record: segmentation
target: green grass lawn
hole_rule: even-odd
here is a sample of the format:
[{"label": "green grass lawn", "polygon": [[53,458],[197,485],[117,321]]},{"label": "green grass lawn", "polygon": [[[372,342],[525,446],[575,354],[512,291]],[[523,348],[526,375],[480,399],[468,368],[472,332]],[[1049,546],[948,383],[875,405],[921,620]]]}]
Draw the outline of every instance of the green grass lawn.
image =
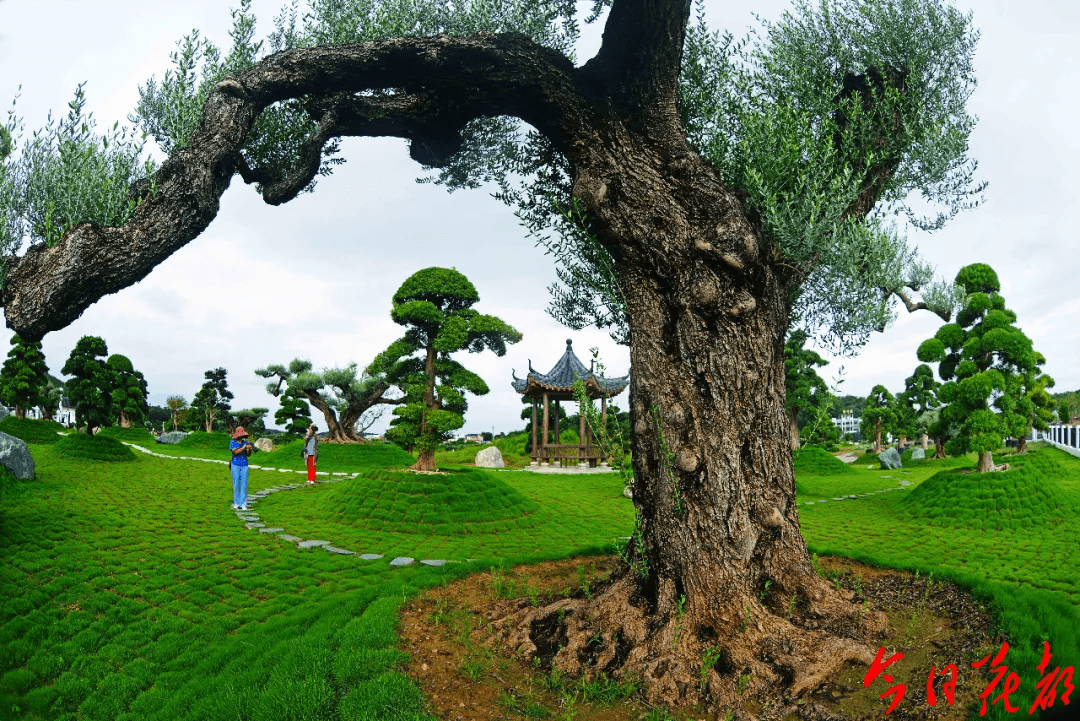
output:
[{"label": "green grass lawn", "polygon": [[[244,527],[229,508],[232,482],[224,465],[135,454],[135,461],[113,462],[73,456],[55,444],[31,444],[39,478],[31,483],[4,481],[0,517],[0,718],[87,719],[248,719],[253,720],[424,719],[422,695],[400,671],[395,628],[398,605],[421,588],[492,565],[604,551],[633,528],[633,510],[616,475],[550,475],[449,466],[446,475],[401,474],[411,457],[393,446],[320,446],[320,471],[359,473],[358,477],[274,494],[254,506],[264,525],[384,558],[373,562],[307,548]],[[926,504],[945,505],[939,484],[960,479],[968,459],[906,463],[902,472],[830,465],[829,459],[803,457],[797,477],[799,502],[896,487],[905,479],[911,487],[853,500],[799,506],[802,527],[812,550],[965,578],[991,595],[1018,640],[1009,662],[1032,687],[1034,640],[1046,634],[1054,645],[1055,663],[1080,665],[1076,632],[1080,587],[1074,559],[1080,544],[1080,460],[1052,449],[1041,449],[1003,481],[1004,499],[1023,489],[1028,501],[1010,506],[993,490],[958,487],[949,512],[931,519]],[[298,443],[252,457],[255,465],[302,469]],[[252,469],[248,492],[302,480],[300,475]],[[224,460],[218,449],[151,443],[145,445],[156,452]],[[481,560],[438,568],[388,566],[400,554],[420,559]],[[982,521],[963,524],[968,511],[999,516],[996,531]],[[1053,508],[1053,523],[1035,523]]]}]

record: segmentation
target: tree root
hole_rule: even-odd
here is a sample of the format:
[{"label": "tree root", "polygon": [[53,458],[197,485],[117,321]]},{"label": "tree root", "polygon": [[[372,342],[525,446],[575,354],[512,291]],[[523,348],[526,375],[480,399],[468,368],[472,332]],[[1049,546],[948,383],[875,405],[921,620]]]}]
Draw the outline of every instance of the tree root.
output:
[{"label": "tree root", "polygon": [[674,705],[707,703],[738,707],[752,698],[793,698],[811,693],[850,662],[869,667],[876,653],[867,642],[889,632],[886,615],[851,603],[851,591],[837,592],[815,575],[801,580],[806,588],[794,594],[803,601],[797,608],[776,612],[753,596],[726,598],[722,604],[688,604],[682,612],[649,611],[631,573],[623,573],[611,580],[537,608],[516,600],[491,607],[487,615],[495,633],[487,643],[504,645],[507,651],[545,669],[556,669],[565,676],[593,681],[598,675],[642,680],[642,695],[651,703]]}]

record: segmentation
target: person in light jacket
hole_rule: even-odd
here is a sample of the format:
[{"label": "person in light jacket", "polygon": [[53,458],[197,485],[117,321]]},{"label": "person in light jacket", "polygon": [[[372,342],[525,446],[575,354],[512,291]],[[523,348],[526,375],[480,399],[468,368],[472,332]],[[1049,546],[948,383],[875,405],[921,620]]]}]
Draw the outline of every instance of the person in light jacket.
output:
[{"label": "person in light jacket", "polygon": [[307,484],[315,484],[316,465],[318,454],[318,445],[317,428],[315,424],[311,424],[305,437],[305,442],[303,452],[303,456],[306,462],[308,474]]}]

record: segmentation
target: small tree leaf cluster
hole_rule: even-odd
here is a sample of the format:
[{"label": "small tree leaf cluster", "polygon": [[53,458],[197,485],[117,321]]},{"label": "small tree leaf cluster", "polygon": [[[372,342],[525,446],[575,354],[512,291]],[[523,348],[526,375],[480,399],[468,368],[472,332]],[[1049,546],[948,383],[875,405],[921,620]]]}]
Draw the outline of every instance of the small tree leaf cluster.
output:
[{"label": "small tree leaf cluster", "polygon": [[938,395],[945,405],[940,420],[958,427],[958,432],[947,441],[945,449],[951,456],[978,452],[980,473],[992,470],[992,451],[1000,446],[1004,437],[1024,437],[1034,421],[1034,401],[1028,394],[1036,395],[1044,405],[1049,401],[1038,391],[1051,382],[1039,370],[1045,359],[1033,350],[1031,340],[1015,324],[1016,314],[1005,307],[997,274],[989,265],[978,263],[962,267],[954,281],[966,291],[964,304],[954,322],[940,326],[934,337],[923,342],[916,352],[920,361],[939,363],[938,372],[943,382]]},{"label": "small tree leaf cluster", "polygon": [[474,353],[489,350],[500,356],[505,355],[507,343],[518,343],[523,335],[499,318],[481,314],[471,307],[480,299],[476,289],[464,275],[453,269],[432,267],[419,271],[408,278],[393,296],[392,320],[406,328],[405,334],[380,354],[370,366],[369,372],[385,373],[388,382],[398,387],[404,394],[403,403],[396,409],[386,437],[407,449],[416,448],[419,452],[416,470],[435,470],[434,451],[464,424],[464,414],[468,406],[465,394],[484,395],[490,390],[484,380],[451,357],[453,353],[465,350]]},{"label": "small tree leaf cluster", "polygon": [[17,417],[24,418],[27,409],[43,405],[50,399],[50,383],[47,366],[40,342],[26,342],[16,333],[10,340],[12,347],[0,371],[0,399],[6,405],[13,407]]}]

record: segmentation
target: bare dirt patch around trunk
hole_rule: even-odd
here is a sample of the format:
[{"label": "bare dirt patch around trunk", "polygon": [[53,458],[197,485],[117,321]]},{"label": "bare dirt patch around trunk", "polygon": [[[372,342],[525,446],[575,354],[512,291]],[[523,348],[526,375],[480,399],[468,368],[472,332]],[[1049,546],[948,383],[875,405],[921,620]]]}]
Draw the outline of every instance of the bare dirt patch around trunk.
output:
[{"label": "bare dirt patch around trunk", "polygon": [[[914,719],[961,720],[978,714],[978,697],[990,680],[988,665],[976,671],[971,664],[997,649],[1004,638],[992,634],[987,610],[957,586],[906,572],[878,569],[841,558],[824,558],[819,561],[819,574],[837,587],[854,593],[853,602],[888,615],[891,632],[874,647],[885,646],[885,659],[898,652],[905,656],[885,670],[894,680],[887,684],[880,676],[864,689],[865,666],[850,663],[812,691],[796,698],[779,691],[748,693],[738,708],[707,703],[670,709],[650,706],[641,692],[641,680],[616,670],[613,678],[603,675],[591,681],[565,677],[548,663],[558,644],[558,629],[539,629],[538,638],[546,639],[531,657],[514,657],[493,625],[529,606],[548,605],[563,599],[587,599],[620,564],[619,557],[578,557],[481,573],[432,589],[401,608],[401,646],[412,658],[405,670],[427,697],[435,717],[452,721],[530,718],[574,719],[580,721],[703,719],[726,721],[815,721],[881,719],[892,698],[880,696],[898,684],[906,685],[905,697],[888,718],[906,721]],[[939,674],[950,663],[959,669],[953,704],[948,704],[943,686],[948,677]],[[934,665],[936,706],[928,704],[927,678]]]}]

